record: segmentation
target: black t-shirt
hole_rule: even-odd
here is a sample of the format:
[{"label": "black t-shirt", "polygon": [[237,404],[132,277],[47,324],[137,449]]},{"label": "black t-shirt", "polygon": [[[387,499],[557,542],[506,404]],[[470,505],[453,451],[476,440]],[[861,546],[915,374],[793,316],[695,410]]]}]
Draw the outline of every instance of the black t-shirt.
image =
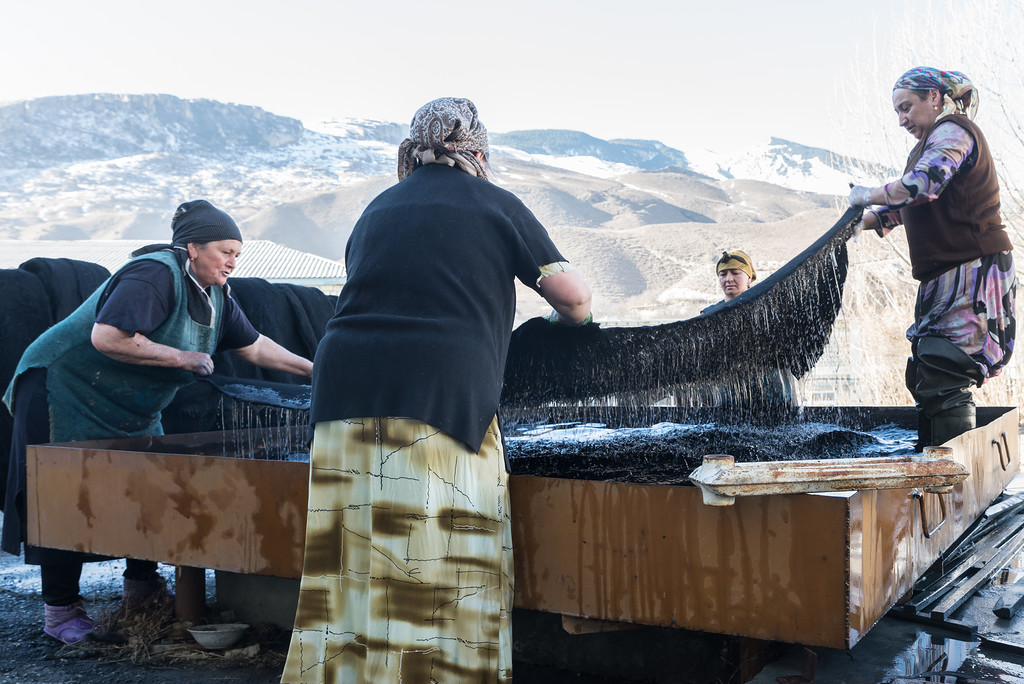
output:
[{"label": "black t-shirt", "polygon": [[[113,326],[133,334],[137,332],[147,336],[165,321],[174,307],[176,295],[173,275],[167,266],[157,261],[145,259],[130,263],[115,276],[107,287],[108,294],[96,316],[96,322]],[[236,302],[228,295],[224,300],[225,307],[219,332],[217,351],[222,351],[242,348],[255,342],[259,335]]]},{"label": "black t-shirt", "polygon": [[374,199],[357,222],[346,249],[347,280],[314,360],[311,423],[359,417],[405,417],[423,421],[478,449],[497,409],[515,309],[515,278],[537,291],[540,266],[564,260],[541,224],[517,197],[502,188],[454,168],[435,164],[424,166]]}]

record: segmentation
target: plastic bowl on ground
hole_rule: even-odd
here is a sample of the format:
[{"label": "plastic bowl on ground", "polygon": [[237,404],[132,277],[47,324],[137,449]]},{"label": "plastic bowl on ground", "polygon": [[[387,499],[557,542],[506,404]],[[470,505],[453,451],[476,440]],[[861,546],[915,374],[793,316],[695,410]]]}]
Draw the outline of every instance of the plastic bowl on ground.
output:
[{"label": "plastic bowl on ground", "polygon": [[217,650],[227,648],[238,642],[249,625],[241,623],[229,623],[227,624],[211,624],[188,628],[189,632],[200,645],[209,650]]}]

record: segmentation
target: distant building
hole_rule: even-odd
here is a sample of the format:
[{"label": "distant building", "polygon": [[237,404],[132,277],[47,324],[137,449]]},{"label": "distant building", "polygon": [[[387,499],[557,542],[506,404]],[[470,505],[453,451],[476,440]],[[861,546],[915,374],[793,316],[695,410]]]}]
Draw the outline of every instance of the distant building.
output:
[{"label": "distant building", "polygon": [[[244,241],[242,254],[231,277],[253,277],[276,283],[287,283],[318,288],[327,294],[338,294],[347,278],[343,263],[287,247],[268,240]],[[37,257],[74,259],[99,264],[112,273],[130,259],[131,252],[148,244],[153,244],[155,240],[0,240],[0,269],[16,268],[27,260]]]}]

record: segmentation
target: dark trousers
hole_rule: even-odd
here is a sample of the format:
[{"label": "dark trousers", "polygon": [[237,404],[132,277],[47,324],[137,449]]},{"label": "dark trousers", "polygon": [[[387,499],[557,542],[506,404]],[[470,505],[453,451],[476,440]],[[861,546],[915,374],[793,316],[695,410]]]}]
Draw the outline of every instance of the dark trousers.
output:
[{"label": "dark trousers", "polygon": [[912,357],[908,360],[906,372],[906,384],[915,399],[919,414],[919,448],[940,444],[975,427],[975,406],[971,390],[971,386],[980,386],[984,379],[977,365],[971,357],[949,340],[939,337],[924,337],[912,341]]},{"label": "dark trousers", "polygon": [[[41,597],[46,605],[57,606],[66,606],[80,600],[80,579],[83,568],[83,561],[40,565],[41,579]],[[134,559],[126,559],[126,569],[123,575],[125,579],[145,581],[155,578],[157,574],[157,562]]]},{"label": "dark trousers", "polygon": [[913,356],[908,360],[907,375],[907,385],[923,413],[930,418],[952,408],[973,404],[970,386],[980,386],[983,380],[981,373],[973,359],[949,340],[939,337],[922,337],[912,343]]},{"label": "dark trousers", "polygon": [[[26,447],[30,444],[42,444],[50,441],[49,422],[45,368],[27,371],[19,380],[14,404],[15,409],[2,535],[2,549],[17,556],[27,533],[25,494]],[[67,606],[79,599],[79,584],[83,563],[108,559],[106,557],[72,551],[31,546],[25,544],[25,561],[30,564],[41,565],[42,597],[45,603],[54,606]],[[152,561],[127,559],[124,578],[136,580],[146,580],[156,577],[157,563]]]}]

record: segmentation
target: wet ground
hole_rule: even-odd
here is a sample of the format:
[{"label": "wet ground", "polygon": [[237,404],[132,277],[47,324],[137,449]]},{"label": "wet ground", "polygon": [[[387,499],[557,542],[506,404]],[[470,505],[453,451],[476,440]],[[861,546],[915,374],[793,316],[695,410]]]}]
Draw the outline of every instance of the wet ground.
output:
[{"label": "wet ground", "polygon": [[[807,667],[815,673],[815,681],[833,684],[909,684],[913,682],[930,682],[942,684],[1024,684],[1024,551],[1020,551],[1008,561],[1003,570],[940,624],[908,619],[898,606],[884,617],[850,650],[816,648],[810,656],[807,649],[794,645],[751,680],[751,684],[777,684],[780,677],[800,676]],[[1007,487],[1006,494],[1015,494],[1024,491],[1024,475],[1018,475]],[[999,605],[1013,605],[1022,600],[1022,605],[1008,617],[1002,617],[993,610]]]},{"label": "wet ground", "polygon": [[[43,634],[38,568],[24,565],[19,557],[0,553],[0,682],[7,684],[49,684],[106,682],[160,684],[199,682],[266,684],[279,682],[285,644],[280,634],[249,635],[239,646],[249,648],[230,657],[221,652],[205,652],[180,628],[171,630],[161,641],[168,641],[166,654],[159,657],[142,657],[132,663],[133,649],[127,644],[91,643],[81,647],[64,646]],[[82,580],[82,593],[89,601],[89,614],[99,616],[115,609],[120,596],[123,561],[86,564]],[[161,566],[162,572],[170,578],[172,568]]]},{"label": "wet ground", "polygon": [[[64,646],[44,634],[38,568],[24,565],[20,557],[0,553],[0,684],[93,684],[104,682],[123,684],[193,684],[204,682],[251,684],[278,684],[282,671],[289,633],[269,625],[253,625],[240,643],[228,651],[206,651],[196,644],[182,624],[172,625],[163,636],[150,645],[151,653],[139,649],[137,644],[92,642],[82,646]],[[122,586],[123,560],[85,565],[81,585],[91,616],[102,616],[116,609]],[[540,684],[611,684],[623,680],[594,674],[567,671],[557,667],[515,660],[516,681]],[[233,616],[216,611],[215,583],[212,571],[207,571],[209,621],[234,621]],[[160,565],[161,573],[169,580],[173,580],[173,568]]]},{"label": "wet ground", "polygon": [[[1011,591],[992,587],[977,594],[956,616],[974,622],[982,631],[972,636],[960,631],[925,625],[886,616],[850,651],[816,648],[808,662],[808,649],[792,645],[778,660],[766,665],[750,684],[777,684],[780,677],[800,676],[809,665],[815,674],[815,681],[833,684],[910,684],[914,682],[929,682],[943,684],[1021,684],[1024,680],[1024,652],[1021,648],[1021,632],[1024,627],[1024,615],[1017,615],[1011,620],[998,620],[990,610],[1000,595]],[[1017,587],[1011,592],[1020,595],[1024,587]]]}]

